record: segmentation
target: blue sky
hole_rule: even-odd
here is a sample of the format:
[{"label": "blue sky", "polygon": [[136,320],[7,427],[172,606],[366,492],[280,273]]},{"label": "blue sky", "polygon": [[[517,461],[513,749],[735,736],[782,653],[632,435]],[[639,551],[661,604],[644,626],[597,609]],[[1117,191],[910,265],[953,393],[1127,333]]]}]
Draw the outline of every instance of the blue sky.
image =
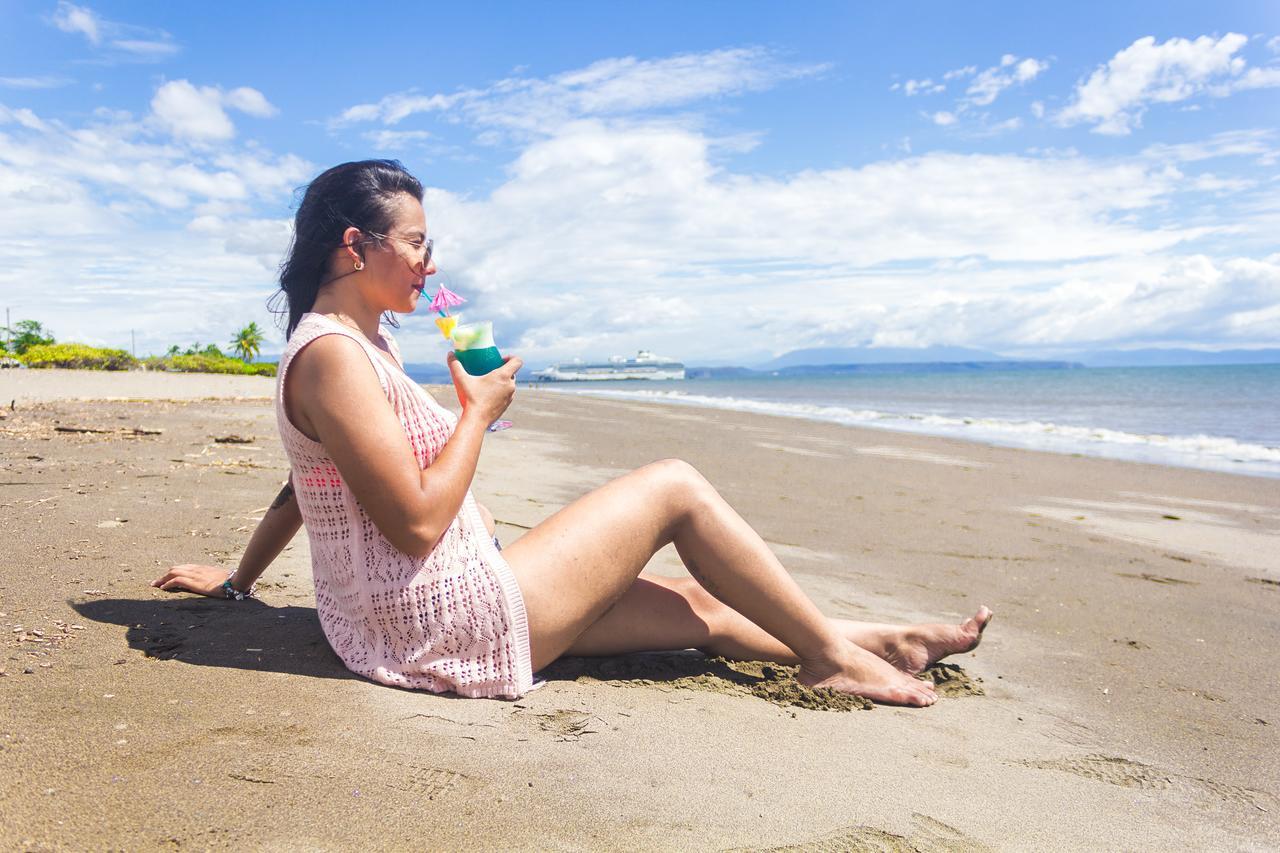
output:
[{"label": "blue sky", "polygon": [[[1254,347],[1280,343],[1280,7],[1274,3],[1072,4],[913,4],[591,3],[447,5],[221,4],[214,16],[192,3],[0,3],[0,299],[17,317],[41,319],[62,338],[122,346],[136,330],[139,352],[195,341],[224,341],[245,321],[270,322],[265,302],[288,237],[295,190],[329,164],[372,156],[398,157],[428,185],[427,214],[444,278],[471,300],[468,316],[493,318],[501,341],[533,362],[652,349],[693,362],[748,361],[802,346],[953,344],[1031,355],[1140,346]],[[437,360],[445,349],[428,317],[407,317],[399,337],[411,361]]]}]

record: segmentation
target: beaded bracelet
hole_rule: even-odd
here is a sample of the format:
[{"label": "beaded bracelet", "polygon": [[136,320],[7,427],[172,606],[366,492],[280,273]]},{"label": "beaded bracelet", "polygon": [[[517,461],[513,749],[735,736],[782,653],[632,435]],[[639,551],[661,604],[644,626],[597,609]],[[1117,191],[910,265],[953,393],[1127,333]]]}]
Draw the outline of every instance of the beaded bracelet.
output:
[{"label": "beaded bracelet", "polygon": [[231,578],[235,573],[234,569],[222,584],[222,589],[224,594],[224,598],[240,601],[256,597],[256,582],[252,585],[248,591],[242,591],[234,587],[231,582]]}]

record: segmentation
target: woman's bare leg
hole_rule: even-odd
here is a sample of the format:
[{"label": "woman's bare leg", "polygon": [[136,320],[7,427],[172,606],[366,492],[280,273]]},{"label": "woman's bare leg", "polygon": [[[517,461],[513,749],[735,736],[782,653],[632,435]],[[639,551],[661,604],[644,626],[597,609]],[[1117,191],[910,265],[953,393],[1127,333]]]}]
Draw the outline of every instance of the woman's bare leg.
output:
[{"label": "woman's bare leg", "polygon": [[[712,655],[741,660],[765,660],[794,665],[800,661],[789,648],[740,614],[711,596],[692,579],[642,575],[617,603],[575,641],[567,653],[578,655],[595,655],[694,648]],[[910,674],[917,674],[940,659],[976,648],[992,613],[982,606],[973,617],[959,624],[925,624],[904,626],[833,619],[828,620],[848,640]]]},{"label": "woman's bare leg", "polygon": [[[787,646],[800,663],[799,681],[809,686],[827,687],[884,702],[925,706],[936,700],[932,686],[913,678],[853,644],[834,627],[800,589],[759,536],[689,464],[670,459],[632,472],[571,503],[503,551],[521,587],[528,618],[534,669],[545,666],[569,650],[576,640],[634,585],[645,564],[663,546],[672,542],[692,575],[710,593]],[[665,648],[680,648],[672,636]]]}]

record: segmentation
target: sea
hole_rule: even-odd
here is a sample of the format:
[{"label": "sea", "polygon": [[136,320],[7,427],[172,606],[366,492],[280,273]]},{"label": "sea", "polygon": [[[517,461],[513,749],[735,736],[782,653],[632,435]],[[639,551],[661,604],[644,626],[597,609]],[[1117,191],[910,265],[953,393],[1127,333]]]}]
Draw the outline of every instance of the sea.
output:
[{"label": "sea", "polygon": [[758,375],[663,382],[636,381],[549,384],[541,387],[556,393],[581,394],[650,403],[757,413],[894,431],[935,435],[996,445],[1164,464],[1264,477],[1280,478],[1280,365],[1211,366],[948,371],[801,376]]}]

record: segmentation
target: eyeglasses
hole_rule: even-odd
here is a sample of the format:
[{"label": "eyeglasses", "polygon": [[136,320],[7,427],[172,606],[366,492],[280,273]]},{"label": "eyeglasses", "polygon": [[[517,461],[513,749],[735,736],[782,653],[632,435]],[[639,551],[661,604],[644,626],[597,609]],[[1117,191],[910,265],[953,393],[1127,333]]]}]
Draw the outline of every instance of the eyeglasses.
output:
[{"label": "eyeglasses", "polygon": [[423,254],[422,260],[414,272],[425,277],[427,268],[431,263],[433,251],[433,239],[429,238],[424,241],[390,235],[369,231],[370,239],[361,240],[353,244],[343,244],[338,248],[345,248],[352,245],[360,245],[381,240],[393,240],[406,243]]}]

